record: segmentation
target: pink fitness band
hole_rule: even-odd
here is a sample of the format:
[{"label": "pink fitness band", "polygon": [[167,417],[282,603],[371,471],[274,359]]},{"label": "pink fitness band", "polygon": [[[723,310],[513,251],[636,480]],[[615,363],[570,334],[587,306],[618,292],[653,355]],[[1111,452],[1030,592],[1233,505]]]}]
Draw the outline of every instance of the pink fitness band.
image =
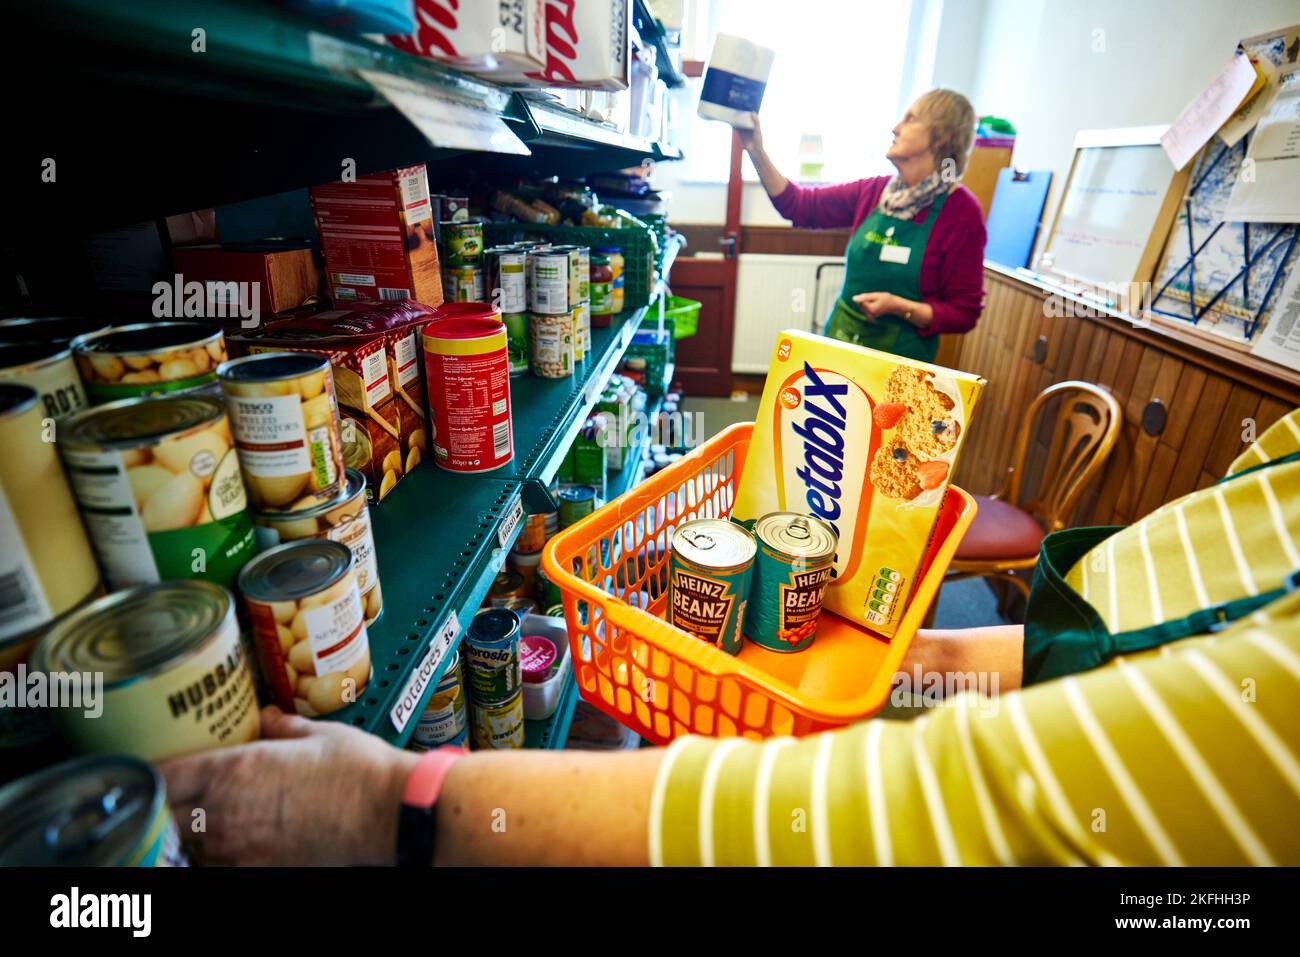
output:
[{"label": "pink fitness band", "polygon": [[400,866],[430,866],[433,860],[435,833],[434,810],[445,780],[452,766],[467,753],[463,747],[447,745],[421,755],[409,776],[404,787],[398,827],[396,863]]}]

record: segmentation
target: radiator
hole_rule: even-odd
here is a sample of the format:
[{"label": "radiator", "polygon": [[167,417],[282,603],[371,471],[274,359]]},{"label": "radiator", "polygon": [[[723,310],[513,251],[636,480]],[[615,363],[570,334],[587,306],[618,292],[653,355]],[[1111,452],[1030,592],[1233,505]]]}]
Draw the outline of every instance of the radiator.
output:
[{"label": "radiator", "polygon": [[764,374],[767,370],[778,333],[791,328],[819,332],[830,308],[842,285],[844,273],[843,260],[804,256],[745,254],[739,257],[732,368],[735,373]]}]

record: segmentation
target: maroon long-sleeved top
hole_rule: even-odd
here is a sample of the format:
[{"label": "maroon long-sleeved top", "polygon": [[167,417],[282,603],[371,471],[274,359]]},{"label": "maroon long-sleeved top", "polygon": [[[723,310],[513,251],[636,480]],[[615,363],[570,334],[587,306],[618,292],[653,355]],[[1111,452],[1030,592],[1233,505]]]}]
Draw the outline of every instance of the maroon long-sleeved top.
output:
[{"label": "maroon long-sleeved top", "polygon": [[[933,321],[918,332],[921,336],[967,332],[975,326],[984,304],[983,266],[986,232],[979,203],[969,189],[959,184],[949,195],[937,217],[927,243],[918,281],[922,298],[933,310]],[[791,181],[781,194],[771,199],[777,211],[796,227],[825,229],[848,228],[855,230],[878,205],[889,176],[878,176],[842,184],[819,186],[801,186]],[[918,213],[913,222],[924,223],[930,214],[929,206]],[[889,290],[857,290],[863,292]]]}]

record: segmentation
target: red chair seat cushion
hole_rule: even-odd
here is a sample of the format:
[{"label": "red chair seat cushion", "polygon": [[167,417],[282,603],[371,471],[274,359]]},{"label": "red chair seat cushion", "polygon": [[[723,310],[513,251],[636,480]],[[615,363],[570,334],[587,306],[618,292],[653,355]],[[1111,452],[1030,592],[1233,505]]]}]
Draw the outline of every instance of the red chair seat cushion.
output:
[{"label": "red chair seat cushion", "polygon": [[956,560],[981,560],[1035,557],[1045,533],[1036,520],[1028,513],[1006,502],[986,496],[974,496],[977,507],[975,518],[956,551]]}]

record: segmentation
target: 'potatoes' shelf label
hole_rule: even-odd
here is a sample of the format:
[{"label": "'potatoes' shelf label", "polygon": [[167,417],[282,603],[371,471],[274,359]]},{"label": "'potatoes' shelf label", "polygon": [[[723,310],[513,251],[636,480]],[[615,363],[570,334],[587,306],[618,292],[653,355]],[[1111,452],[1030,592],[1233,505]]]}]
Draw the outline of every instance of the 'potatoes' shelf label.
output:
[{"label": "'potatoes' shelf label", "polygon": [[460,631],[457,614],[453,611],[433,639],[428,650],[408,680],[390,713],[390,719],[398,734],[402,733],[412,717],[416,715],[425,692],[431,684],[436,670],[449,651]]},{"label": "'potatoes' shelf label", "polygon": [[501,548],[506,550],[513,539],[516,530],[524,514],[521,496],[517,495],[508,507],[504,519],[498,527],[498,541]]}]

